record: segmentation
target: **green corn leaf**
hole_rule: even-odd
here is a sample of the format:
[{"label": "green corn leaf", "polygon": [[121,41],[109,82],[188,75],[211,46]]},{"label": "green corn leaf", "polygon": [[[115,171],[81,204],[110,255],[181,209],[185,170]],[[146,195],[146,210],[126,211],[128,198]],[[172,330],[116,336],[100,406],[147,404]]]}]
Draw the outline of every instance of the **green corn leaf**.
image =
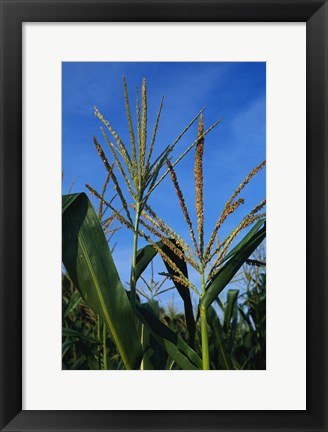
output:
[{"label": "green corn leaf", "polygon": [[236,304],[237,299],[239,292],[239,290],[230,289],[227,293],[227,301],[224,314],[224,327],[227,329],[229,327],[233,314]]},{"label": "green corn leaf", "polygon": [[62,335],[68,337],[73,337],[79,339],[81,339],[92,344],[102,345],[101,344],[101,343],[98,339],[94,338],[91,336],[85,335],[77,331],[72,330],[68,329],[62,329]]},{"label": "green corn leaf", "polygon": [[77,360],[71,365],[70,369],[75,370],[82,370],[86,369],[86,365],[87,357],[84,355],[80,356],[82,357],[77,358]]},{"label": "green corn leaf", "polygon": [[210,282],[207,287],[206,291],[201,301],[201,305],[207,309],[232,279],[239,269],[264,239],[266,235],[266,229],[265,225],[260,230],[252,234],[248,241],[244,242],[242,246],[238,248],[234,254],[230,258],[220,269],[214,278]]},{"label": "green corn leaf", "polygon": [[160,321],[154,313],[146,305],[138,304],[137,302],[137,313],[141,321],[158,342],[164,347],[168,354],[182,370],[195,370],[202,369],[202,362],[200,358],[186,342]]},{"label": "green corn leaf", "polygon": [[[142,336],[142,343],[144,351],[144,354],[141,366],[141,369],[146,370],[164,370],[166,365],[167,359],[167,354],[164,348],[149,331],[143,323],[141,332]],[[143,306],[151,311],[158,317],[160,312],[159,303],[153,300],[151,300]]]},{"label": "green corn leaf", "polygon": [[62,201],[62,255],[63,263],[70,278],[86,303],[105,321],[115,342],[127,369],[138,369],[143,353],[130,304],[120,279],[98,218],[86,194],[81,193],[72,195],[64,195]]},{"label": "green corn leaf", "polygon": [[254,334],[254,330],[253,325],[248,315],[243,311],[242,307],[238,307],[239,312],[242,318],[246,323],[248,325],[249,331],[250,333]]},{"label": "green corn leaf", "polygon": [[97,359],[94,357],[88,356],[87,359],[88,366],[90,370],[99,370],[99,367]]},{"label": "green corn leaf", "polygon": [[[189,335],[189,342],[191,346],[193,346],[196,329],[195,319],[194,318],[190,293],[190,290],[178,281],[172,280],[178,292],[184,303],[186,323]],[[137,254],[136,279],[138,279],[142,273],[147,267],[157,253],[151,244],[139,250]],[[170,259],[174,262],[184,275],[188,279],[188,272],[186,262],[176,255],[160,241],[156,243]],[[175,275],[176,273],[165,261],[164,263],[169,274]],[[176,244],[175,242],[176,247],[180,247]]]},{"label": "green corn leaf", "polygon": [[231,353],[233,349],[237,328],[238,318],[237,299],[239,292],[238,290],[229,290],[227,294],[226,313],[224,327],[230,330],[229,347],[229,352]]},{"label": "green corn leaf", "polygon": [[62,343],[62,358],[63,360],[65,356],[68,351],[70,350],[74,343],[72,340],[66,340],[66,341]]},{"label": "green corn leaf", "polygon": [[233,369],[230,356],[228,355],[228,351],[227,349],[222,327],[219,318],[216,313],[216,312],[211,305],[207,310],[206,315],[208,324],[210,327],[214,337],[215,343],[219,352],[219,359],[220,369],[229,370]]},{"label": "green corn leaf", "polygon": [[[186,323],[189,335],[189,342],[191,346],[194,346],[194,340],[196,329],[196,325],[193,313],[192,303],[191,300],[190,289],[184,286],[181,282],[173,280],[173,281],[181,298],[183,299],[185,313]],[[188,272],[186,262],[175,254],[175,253],[166,246],[164,246],[163,251],[177,266],[186,278],[188,279]],[[170,264],[165,263],[167,269],[170,274],[175,275],[179,275],[168,265]],[[176,247],[182,250],[176,242],[174,242]]]},{"label": "green corn leaf", "polygon": [[77,291],[75,291],[72,295],[69,301],[65,306],[64,304],[62,315],[63,319],[64,319],[77,307],[81,300],[81,297],[79,292]]},{"label": "green corn leaf", "polygon": [[231,249],[229,253],[223,258],[222,263],[225,262],[238,252],[252,237],[265,223],[265,218],[263,218],[258,221],[252,228],[243,238],[233,249]]},{"label": "green corn leaf", "polygon": [[[137,251],[136,264],[135,271],[136,281],[140,277],[143,272],[148,266],[157,253],[155,249],[150,245],[148,245]],[[161,247],[164,245],[160,242],[156,242],[159,247]]]}]

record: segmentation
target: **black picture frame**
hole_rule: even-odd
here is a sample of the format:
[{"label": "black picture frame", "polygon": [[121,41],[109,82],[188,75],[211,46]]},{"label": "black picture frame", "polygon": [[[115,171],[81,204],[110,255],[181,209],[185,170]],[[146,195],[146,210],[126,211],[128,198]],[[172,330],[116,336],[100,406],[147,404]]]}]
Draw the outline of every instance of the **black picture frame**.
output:
[{"label": "black picture frame", "polygon": [[[254,431],[328,431],[327,368],[328,337],[327,316],[327,185],[328,65],[328,3],[322,0],[188,0],[169,1],[56,0],[1,0],[1,165],[0,172],[1,186],[0,227],[1,231],[0,352],[0,384],[1,388],[0,429],[4,431],[90,431]],[[306,136],[307,142],[307,237],[307,409],[303,411],[77,411],[22,411],[22,216],[22,115],[22,22],[49,22],[125,22],[132,21],[175,22],[306,22],[307,40],[306,82],[307,112]],[[288,367],[292,367],[294,359],[287,359]]]}]

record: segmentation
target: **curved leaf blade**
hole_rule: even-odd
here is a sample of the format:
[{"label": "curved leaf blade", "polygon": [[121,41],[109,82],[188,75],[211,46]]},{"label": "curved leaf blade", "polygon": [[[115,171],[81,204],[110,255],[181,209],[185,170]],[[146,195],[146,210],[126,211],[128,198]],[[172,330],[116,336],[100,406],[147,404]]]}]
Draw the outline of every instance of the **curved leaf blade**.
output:
[{"label": "curved leaf blade", "polygon": [[80,293],[77,291],[75,291],[72,295],[69,301],[66,305],[63,306],[62,314],[62,318],[64,319],[78,306],[82,299]]},{"label": "curved leaf blade", "polygon": [[62,336],[75,338],[84,340],[92,344],[101,345],[102,341],[101,343],[97,338],[96,340],[94,337],[80,333],[77,331],[72,330],[63,328],[65,329],[62,329]]},{"label": "curved leaf blade", "polygon": [[[196,329],[196,325],[194,317],[190,293],[189,289],[179,282],[173,280],[178,292],[184,303],[185,314],[187,327],[189,335],[189,341],[191,346],[193,346]],[[137,280],[147,267],[157,253],[152,245],[148,245],[138,251],[137,255],[136,278]],[[179,257],[160,241],[156,243],[170,259],[174,262],[184,275],[188,278],[188,272],[186,262]],[[177,274],[165,261],[164,263],[168,272],[173,275]]]},{"label": "curved leaf blade", "polygon": [[[157,253],[155,249],[154,249],[152,245],[147,245],[137,251],[136,264],[135,271],[136,281],[140,277],[143,272],[148,266]],[[161,243],[160,241],[156,243],[159,247],[163,247],[162,241]]]},{"label": "curved leaf blade", "polygon": [[[141,370],[165,370],[167,359],[167,354],[164,348],[149,331],[143,323],[141,332],[142,338],[142,342],[144,353],[143,359],[141,365]],[[158,302],[153,300],[150,300],[142,306],[147,307],[151,311],[158,317],[160,308]]]},{"label": "curved leaf blade", "polygon": [[243,246],[251,239],[253,235],[257,233],[260,228],[265,224],[265,218],[259,220],[235,247],[231,249],[229,253],[226,255],[222,261],[222,263],[227,261],[229,259],[235,254],[239,251],[240,251]]},{"label": "curved leaf blade", "polygon": [[215,309],[211,305],[206,312],[207,320],[213,334],[215,342],[219,352],[219,359],[220,369],[229,370],[233,369],[232,363],[227,349],[223,331],[219,318],[216,313]]},{"label": "curved leaf blade", "polygon": [[266,229],[265,225],[260,230],[254,233],[230,258],[218,272],[216,276],[211,280],[204,295],[201,300],[202,305],[206,310],[232,279],[239,269],[264,239],[266,235]]},{"label": "curved leaf blade", "polygon": [[[186,323],[189,335],[189,342],[191,346],[194,346],[194,341],[196,329],[196,325],[194,317],[191,299],[190,290],[180,282],[173,280],[178,292],[184,303],[184,307],[185,313]],[[175,253],[166,246],[164,245],[163,250],[168,257],[174,262],[188,280],[188,271],[186,262],[175,254]],[[169,273],[173,275],[178,275],[176,271],[169,266],[166,262],[165,265]],[[175,242],[175,246],[181,250],[183,249]]]},{"label": "curved leaf blade", "polygon": [[130,304],[119,276],[98,218],[86,194],[63,195],[62,234],[62,255],[63,263],[72,281],[84,300],[106,323],[111,333],[127,369],[135,369],[139,367],[142,356],[142,349]]},{"label": "curved leaf blade", "polygon": [[137,304],[137,313],[141,321],[158,342],[164,347],[170,357],[184,370],[195,370],[202,369],[202,361],[196,353],[186,342],[160,321],[152,311],[146,306],[141,304]]},{"label": "curved leaf blade", "polygon": [[234,310],[236,306],[237,299],[239,292],[239,290],[231,289],[227,291],[227,301],[224,314],[224,327],[227,328],[229,327],[233,314]]}]

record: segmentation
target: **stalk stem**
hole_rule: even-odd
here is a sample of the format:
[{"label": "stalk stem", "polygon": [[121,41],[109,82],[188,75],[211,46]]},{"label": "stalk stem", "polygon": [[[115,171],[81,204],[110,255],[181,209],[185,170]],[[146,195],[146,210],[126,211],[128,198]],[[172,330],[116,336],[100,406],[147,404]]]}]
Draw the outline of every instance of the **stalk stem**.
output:
[{"label": "stalk stem", "polygon": [[140,214],[140,203],[136,203],[136,211],[134,227],[133,240],[133,247],[132,264],[131,268],[130,287],[131,292],[130,301],[133,314],[136,318],[136,276],[135,271],[137,254],[138,240],[138,230]]},{"label": "stalk stem", "polygon": [[[209,370],[210,368],[209,349],[208,338],[207,323],[206,314],[206,310],[201,303],[200,308],[201,330],[202,352],[203,371],[204,370]],[[205,294],[205,289],[204,270],[202,270],[201,276],[202,296]]]}]

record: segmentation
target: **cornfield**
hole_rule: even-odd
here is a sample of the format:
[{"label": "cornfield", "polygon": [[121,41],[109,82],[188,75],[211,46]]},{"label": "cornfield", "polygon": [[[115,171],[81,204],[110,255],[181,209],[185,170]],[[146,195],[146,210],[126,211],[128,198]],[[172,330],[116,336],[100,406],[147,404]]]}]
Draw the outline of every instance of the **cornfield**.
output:
[{"label": "cornfield", "polygon": [[[106,171],[106,178],[101,192],[89,184],[85,187],[98,202],[98,213],[85,192],[63,195],[62,204],[62,256],[64,268],[62,279],[63,301],[63,368],[112,370],[123,369],[154,370],[266,369],[266,280],[264,248],[258,249],[266,237],[265,198],[244,215],[238,224],[221,240],[221,228],[228,218],[246,202],[241,196],[244,189],[265,165],[265,161],[259,162],[236,188],[218,216],[208,240],[204,234],[204,222],[206,215],[204,209],[204,159],[205,137],[221,123],[221,118],[205,129],[205,111],[200,110],[173,142],[155,156],[156,140],[163,104],[161,99],[153,130],[148,134],[148,105],[146,81],[142,82],[140,98],[137,89],[135,114],[137,127],[135,131],[127,84],[123,77],[123,88],[130,143],[124,143],[111,124],[95,106],[94,111],[100,123],[102,145],[98,137],[93,136],[93,143]],[[185,238],[165,220],[165,215],[159,215],[150,204],[150,199],[164,181],[171,188],[184,219],[189,237]],[[113,241],[120,226],[132,232],[130,281],[124,285],[120,278],[113,257]],[[194,197],[195,219],[187,205],[175,166],[194,152]],[[161,306],[159,297],[168,290],[176,291],[184,307],[181,313],[171,306]],[[192,143],[174,159],[173,154],[181,139],[195,123],[198,131]],[[154,276],[153,263],[156,256],[161,258],[166,271]],[[230,284],[238,277],[243,279],[245,289],[240,290]],[[151,280],[147,280],[144,274],[147,268],[152,270]],[[114,195],[107,198],[109,185],[113,187]],[[141,238],[147,245],[139,248]],[[167,289],[165,283],[170,282],[171,286]]]}]

